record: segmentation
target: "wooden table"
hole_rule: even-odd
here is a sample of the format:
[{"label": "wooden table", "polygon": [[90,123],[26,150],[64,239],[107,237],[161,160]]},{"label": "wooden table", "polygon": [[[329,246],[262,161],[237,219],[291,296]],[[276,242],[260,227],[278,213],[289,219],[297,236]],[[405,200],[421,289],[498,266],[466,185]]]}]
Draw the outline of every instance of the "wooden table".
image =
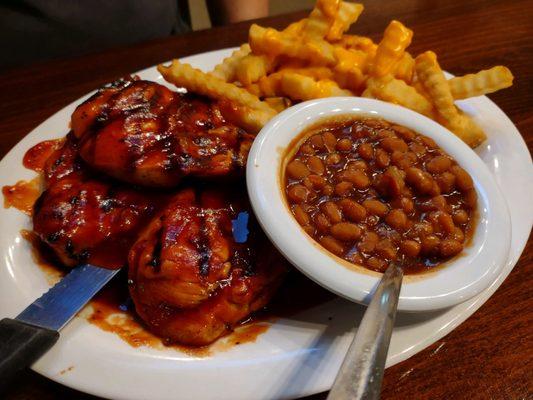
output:
[{"label": "wooden table", "polygon": [[[450,334],[410,359],[386,370],[382,399],[533,399],[533,249],[531,239],[516,267],[494,296],[471,317]],[[533,2],[526,0],[471,0],[466,2],[441,0],[370,0],[365,2],[366,10],[353,31],[379,39],[384,28],[391,19],[398,19],[414,30],[415,34],[410,51],[415,54],[428,49],[436,51],[443,66],[452,73],[461,74],[500,64],[508,65],[515,75],[515,86],[490,96],[511,118],[523,135],[530,149],[533,145],[533,92],[532,87],[533,41]],[[0,73],[0,156],[4,155],[30,130],[64,106],[104,83],[129,73],[169,59],[237,45],[245,41],[250,22],[196,32],[72,59],[67,59]],[[30,371],[24,371],[19,381],[7,395],[5,399],[88,399],[92,397],[58,385]],[[280,28],[304,16],[304,12],[265,19],[261,24]],[[309,399],[324,399],[326,394],[319,394]]]}]

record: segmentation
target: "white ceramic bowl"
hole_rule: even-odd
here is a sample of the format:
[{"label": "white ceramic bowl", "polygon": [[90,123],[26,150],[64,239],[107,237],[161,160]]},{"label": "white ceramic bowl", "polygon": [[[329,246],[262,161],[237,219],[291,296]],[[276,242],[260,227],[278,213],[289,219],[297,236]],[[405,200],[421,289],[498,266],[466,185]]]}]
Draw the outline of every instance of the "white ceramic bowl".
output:
[{"label": "white ceramic bowl", "polygon": [[472,176],[478,196],[478,220],[471,244],[459,256],[433,271],[418,275],[409,275],[405,277],[399,300],[399,311],[426,311],[446,308],[462,302],[478,294],[494,281],[504,266],[509,251],[511,235],[511,225],[507,206],[502,194],[487,168],[476,154],[464,143],[441,125],[417,113],[402,107],[376,100],[352,97],[338,97],[308,101],[290,108],[279,114],[263,128],[254,142],[249,155],[247,169],[247,185],[254,212],[263,228],[274,244],[295,267],[322,286],[341,296],[360,303],[367,303],[373,290],[381,277],[380,273],[354,266],[328,252],[304,232],[292,215],[285,202],[280,179],[284,154],[291,141],[309,126],[320,120],[343,115],[363,115],[381,118],[407,127],[432,139]]}]

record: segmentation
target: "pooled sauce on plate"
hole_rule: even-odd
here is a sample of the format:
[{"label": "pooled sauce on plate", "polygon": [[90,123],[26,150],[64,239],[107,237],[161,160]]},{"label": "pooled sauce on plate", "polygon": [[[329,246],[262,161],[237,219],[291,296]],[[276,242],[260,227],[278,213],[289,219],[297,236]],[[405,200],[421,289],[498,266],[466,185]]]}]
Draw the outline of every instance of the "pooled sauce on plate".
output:
[{"label": "pooled sauce on plate", "polygon": [[20,233],[23,239],[27,241],[30,246],[33,260],[44,273],[49,284],[53,285],[59,281],[66,273],[62,268],[57,267],[58,261],[53,253],[40,239],[36,233],[30,230],[22,229]]},{"label": "pooled sauce on plate", "polygon": [[[197,347],[166,343],[163,339],[149,332],[135,314],[132,302],[122,275],[119,276],[109,285],[100,292],[91,302],[92,311],[87,315],[87,320],[105,331],[114,333],[133,347],[146,346],[157,349],[172,348],[194,357],[205,357],[217,352],[229,350],[235,346],[255,342],[259,336],[267,331],[270,326],[269,322],[278,317],[290,315],[336,297],[312,282],[296,271],[290,281],[292,287],[282,287],[271,303],[263,310],[254,314],[240,325],[231,333],[206,346]],[[292,306],[287,308],[289,293],[292,300]],[[292,285],[296,281],[301,281],[296,286]],[[317,291],[308,291],[313,288]]]},{"label": "pooled sauce on plate", "polygon": [[40,184],[41,178],[38,176],[29,181],[22,180],[13,185],[9,185],[3,186],[2,191],[4,198],[4,208],[8,208],[13,207],[30,216],[32,216],[33,206],[40,194]]},{"label": "pooled sauce on plate", "polygon": [[[22,180],[13,185],[7,185],[2,188],[2,192],[4,197],[4,207],[7,208],[13,207],[31,216],[33,210],[33,206],[40,194],[41,178],[42,177],[38,176],[28,181]],[[64,141],[63,139],[56,139],[41,142],[30,148],[25,154],[23,158],[23,166],[37,172],[42,172],[46,161],[54,151],[58,149]]]},{"label": "pooled sauce on plate", "polygon": [[378,119],[345,117],[320,123],[304,132],[290,149],[282,180],[287,201],[294,216],[305,232],[330,252],[354,264],[361,265],[368,269],[383,272],[391,261],[400,262],[406,274],[419,273],[433,268],[461,253],[473,231],[477,199],[471,176],[462,168],[431,139],[407,128]]},{"label": "pooled sauce on plate", "polygon": [[35,145],[26,152],[23,159],[23,165],[27,168],[39,172],[43,171],[46,162],[55,150],[59,149],[63,143],[65,139],[55,139],[41,142]]},{"label": "pooled sauce on plate", "polygon": [[88,321],[105,331],[114,333],[133,347],[147,346],[156,348],[163,345],[161,339],[147,331],[135,317],[135,316],[123,274],[120,275],[107,286],[98,293],[91,301],[92,310],[87,317]]}]

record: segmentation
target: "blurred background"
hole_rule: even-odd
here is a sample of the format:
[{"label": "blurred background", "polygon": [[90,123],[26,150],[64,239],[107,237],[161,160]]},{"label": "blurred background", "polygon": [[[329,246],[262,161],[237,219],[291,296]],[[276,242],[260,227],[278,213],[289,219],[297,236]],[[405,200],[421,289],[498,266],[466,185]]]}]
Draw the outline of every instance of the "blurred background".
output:
[{"label": "blurred background", "polygon": [[[270,16],[272,16],[295,11],[311,9],[314,5],[316,1],[314,0],[269,0],[269,4],[268,11]],[[195,30],[206,29],[212,27],[206,3],[206,0],[188,0],[191,17],[192,29]]]},{"label": "blurred background", "polygon": [[52,59],[71,57],[174,35],[247,20],[312,8],[315,0],[0,0],[0,45],[3,55],[0,59],[0,71]]}]

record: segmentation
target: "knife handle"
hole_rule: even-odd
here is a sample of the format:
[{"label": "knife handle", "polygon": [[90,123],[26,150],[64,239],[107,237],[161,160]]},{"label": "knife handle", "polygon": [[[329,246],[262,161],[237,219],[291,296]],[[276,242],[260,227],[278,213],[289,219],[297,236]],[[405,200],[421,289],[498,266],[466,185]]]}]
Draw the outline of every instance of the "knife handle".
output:
[{"label": "knife handle", "polygon": [[49,349],[55,344],[59,337],[59,332],[32,325],[12,319],[6,318],[0,321],[0,391],[5,390],[13,377],[22,369],[30,366],[36,361]]}]

